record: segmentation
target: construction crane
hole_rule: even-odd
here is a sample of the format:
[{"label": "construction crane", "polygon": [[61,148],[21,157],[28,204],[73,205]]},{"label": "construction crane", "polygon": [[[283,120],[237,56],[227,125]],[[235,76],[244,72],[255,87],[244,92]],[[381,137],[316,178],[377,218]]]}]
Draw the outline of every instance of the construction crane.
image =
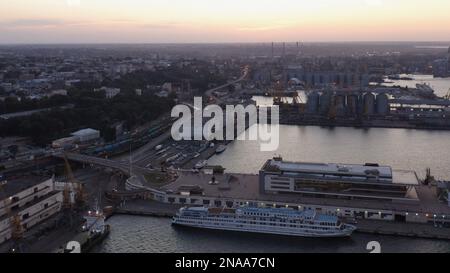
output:
[{"label": "construction crane", "polygon": [[299,95],[298,92],[295,92],[293,96],[293,104],[298,105],[302,104],[303,102],[303,101]]},{"label": "construction crane", "polygon": [[274,85],[272,91],[272,95],[274,99],[274,104],[277,105],[283,105],[288,103],[287,99],[286,99],[284,90],[284,86],[281,81],[282,80],[278,80]]},{"label": "construction crane", "polygon": [[435,177],[431,175],[431,170],[430,168],[426,168],[426,177],[423,182],[423,184],[428,185],[433,184],[431,183],[435,182]]},{"label": "construction crane", "polygon": [[450,100],[450,87],[447,93],[444,97],[444,99]]},{"label": "construction crane", "polygon": [[336,96],[333,96],[330,107],[328,113],[328,117],[330,120],[334,120],[335,119],[337,115],[336,102]]},{"label": "construction crane", "polygon": [[3,194],[3,205],[5,212],[5,214],[9,220],[9,223],[11,231],[11,238],[13,242],[12,249],[11,247],[11,252],[20,252],[21,248],[21,244],[20,242],[23,237],[24,230],[21,222],[21,218],[19,214],[14,214],[11,209],[11,206],[13,199],[6,194],[4,188],[8,182],[6,180],[0,181],[0,190]]},{"label": "construction crane", "polygon": [[86,203],[86,193],[85,193],[83,185],[76,179],[74,175],[66,154],[64,154],[64,159],[65,165],[66,175],[75,194],[75,198],[74,199],[75,203],[73,204],[70,192],[71,188],[70,189],[69,183],[66,183],[63,194],[64,198],[64,200],[63,204],[65,208],[71,208],[75,205],[77,207],[76,208],[80,209],[84,208],[84,207]]}]

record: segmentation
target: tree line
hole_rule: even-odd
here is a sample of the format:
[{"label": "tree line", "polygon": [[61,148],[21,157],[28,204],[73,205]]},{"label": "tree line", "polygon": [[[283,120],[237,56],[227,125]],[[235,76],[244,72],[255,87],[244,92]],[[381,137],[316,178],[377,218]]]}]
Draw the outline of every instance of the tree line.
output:
[{"label": "tree line", "polygon": [[[0,136],[19,136],[30,137],[35,144],[43,146],[58,138],[67,136],[72,132],[79,129],[88,127],[100,130],[107,141],[115,137],[111,125],[117,122],[123,122],[127,130],[155,119],[163,113],[169,112],[175,103],[175,95],[171,94],[167,99],[156,96],[150,92],[146,92],[141,96],[136,95],[135,89],[144,89],[148,85],[161,85],[166,82],[179,82],[184,79],[189,79],[192,88],[196,88],[204,92],[210,83],[223,84],[225,79],[210,73],[205,65],[201,68],[197,69],[173,67],[158,71],[136,71],[116,80],[106,80],[100,84],[95,84],[83,82],[70,89],[67,96],[61,96],[57,95],[49,98],[38,99],[16,98],[8,98],[0,104],[0,113],[8,113],[46,108],[51,110],[36,113],[30,116],[21,117],[4,120],[0,119]],[[93,92],[94,87],[108,86],[122,89],[121,93],[111,99],[106,99],[103,91]],[[58,107],[64,105],[72,105],[72,107],[62,109]]]}]

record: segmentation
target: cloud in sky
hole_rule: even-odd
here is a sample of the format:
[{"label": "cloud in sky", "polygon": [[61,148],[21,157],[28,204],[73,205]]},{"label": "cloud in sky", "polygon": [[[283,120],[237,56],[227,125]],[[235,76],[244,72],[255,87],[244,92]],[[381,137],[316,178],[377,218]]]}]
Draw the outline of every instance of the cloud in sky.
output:
[{"label": "cloud in sky", "polygon": [[64,21],[59,19],[18,19],[16,20],[4,21],[0,24],[4,27],[16,28],[27,27],[51,27],[64,25]]},{"label": "cloud in sky", "polygon": [[0,43],[20,41],[39,42],[53,42],[53,40],[71,42],[89,42],[100,38],[118,42],[198,42],[271,41],[272,39],[289,41],[372,40],[445,40],[450,38],[450,18],[447,12],[450,8],[450,1],[443,0],[313,0],[133,0],[15,0],[13,1],[0,1]]},{"label": "cloud in sky", "polygon": [[81,27],[86,26],[90,27],[94,26],[99,27],[119,26],[126,27],[134,27],[152,29],[167,29],[176,27],[181,25],[179,23],[173,22],[166,22],[152,23],[140,22],[135,20],[121,19],[116,19],[101,21],[96,21],[92,20],[88,21],[69,21],[58,19],[47,18],[45,19],[41,18],[39,19],[21,19],[6,21],[0,21],[0,28],[18,29],[23,28],[34,28],[38,30],[42,28],[47,28],[52,27],[56,28]]}]

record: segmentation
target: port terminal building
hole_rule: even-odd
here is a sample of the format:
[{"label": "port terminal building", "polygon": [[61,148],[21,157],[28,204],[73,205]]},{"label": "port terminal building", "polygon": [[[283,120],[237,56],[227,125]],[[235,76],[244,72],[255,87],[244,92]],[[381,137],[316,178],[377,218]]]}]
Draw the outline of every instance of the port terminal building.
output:
[{"label": "port terminal building", "polygon": [[349,164],[306,163],[288,162],[284,161],[280,158],[274,158],[265,163],[259,174],[259,188],[262,193],[276,194],[291,193],[295,193],[300,196],[311,197],[317,197],[353,200],[377,200],[393,202],[406,202],[411,203],[418,202],[418,198],[416,190],[414,186],[418,184],[418,180],[414,172],[410,171],[394,171],[388,166],[380,166],[377,164],[367,164],[363,165]]},{"label": "port terminal building", "polygon": [[[224,173],[214,174],[209,171],[179,171],[178,176],[174,181],[156,190],[152,189],[151,198],[160,202],[190,206],[230,207],[245,205],[263,207],[288,207],[301,210],[312,209],[322,213],[350,218],[405,222],[425,223],[429,222],[450,224],[450,206],[445,202],[440,201],[435,188],[421,183],[414,171],[400,170],[394,170],[388,166],[382,166],[375,164],[332,164],[293,162],[284,161],[280,158],[274,158],[265,162],[258,174],[244,174]],[[146,188],[142,185],[127,185],[135,190]]]}]

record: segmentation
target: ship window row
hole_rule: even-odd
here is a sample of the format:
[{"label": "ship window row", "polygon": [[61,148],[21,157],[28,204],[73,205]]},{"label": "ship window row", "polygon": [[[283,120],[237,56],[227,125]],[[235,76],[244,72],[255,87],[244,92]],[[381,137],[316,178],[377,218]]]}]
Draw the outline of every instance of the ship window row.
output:
[{"label": "ship window row", "polygon": [[279,182],[271,181],[271,184],[274,185],[289,186],[291,185],[291,182]]},{"label": "ship window row", "polygon": [[335,226],[335,223],[327,222],[320,222],[319,225],[324,226]]},{"label": "ship window row", "polygon": [[[282,224],[278,225],[274,223],[264,223],[266,222],[259,223],[255,221],[252,221],[248,222],[239,222],[239,226],[244,227],[245,224],[257,225],[266,226],[275,226],[293,228],[297,228],[313,230],[319,230],[326,231],[331,229],[332,230],[333,229],[329,227],[311,226],[302,225]],[[205,222],[196,220],[187,220],[183,219],[178,221],[184,223],[197,224],[205,224]],[[222,221],[212,220],[214,225],[219,225],[221,221],[222,222],[235,222],[233,221]]]},{"label": "ship window row", "polygon": [[[257,219],[246,220],[238,219],[240,220],[235,220],[235,218],[230,219],[218,218],[210,217],[206,219],[203,219],[207,221],[220,222],[225,222],[232,223],[234,222],[247,223],[265,225],[278,226],[282,226],[299,227],[303,228],[316,225],[317,223],[312,222],[308,222],[298,223],[294,221],[270,221],[270,222],[263,218]],[[335,227],[336,225],[332,223],[322,222],[320,223],[321,229],[324,225],[325,226]],[[183,218],[186,218],[190,220],[198,220],[198,218],[187,216]],[[284,224],[277,224],[280,223],[287,223],[290,225]]]},{"label": "ship window row", "polygon": [[290,186],[273,186],[272,184],[271,188],[274,189],[289,190],[290,190]]},{"label": "ship window row", "polygon": [[282,177],[276,176],[278,177],[271,177],[271,180],[274,181],[289,181],[292,179],[290,178]]},{"label": "ship window row", "polygon": [[270,183],[273,185],[289,185],[292,183],[290,182],[283,182],[271,181]]},{"label": "ship window row", "polygon": [[246,215],[259,216],[264,216],[268,217],[270,215],[267,213],[260,213],[248,212],[250,213],[245,213]]}]

